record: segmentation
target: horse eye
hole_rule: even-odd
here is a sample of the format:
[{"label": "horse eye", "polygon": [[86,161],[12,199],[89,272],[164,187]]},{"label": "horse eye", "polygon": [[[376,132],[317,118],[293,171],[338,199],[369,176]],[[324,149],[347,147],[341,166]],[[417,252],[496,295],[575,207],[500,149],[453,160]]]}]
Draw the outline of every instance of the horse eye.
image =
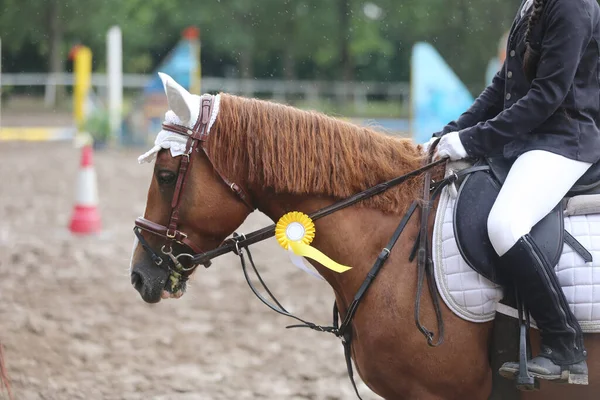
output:
[{"label": "horse eye", "polygon": [[157,174],[157,180],[160,185],[169,185],[174,183],[176,178],[176,176],[173,172],[169,171],[159,171]]}]

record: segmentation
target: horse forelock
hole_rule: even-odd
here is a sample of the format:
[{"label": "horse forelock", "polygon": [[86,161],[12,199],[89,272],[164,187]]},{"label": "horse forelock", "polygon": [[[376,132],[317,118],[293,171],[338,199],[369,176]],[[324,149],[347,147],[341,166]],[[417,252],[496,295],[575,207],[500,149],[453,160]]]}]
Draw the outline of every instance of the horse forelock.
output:
[{"label": "horse forelock", "polygon": [[[242,177],[250,185],[269,188],[275,192],[302,195],[321,195],[341,199],[418,168],[422,166],[423,156],[420,149],[409,139],[393,137],[316,112],[300,110],[289,106],[261,100],[221,94],[220,111],[206,145],[212,161],[225,176],[240,178],[240,171],[245,171]],[[402,212],[415,197],[422,180],[417,178],[362,203],[363,206],[380,209],[385,212],[396,213]]]}]

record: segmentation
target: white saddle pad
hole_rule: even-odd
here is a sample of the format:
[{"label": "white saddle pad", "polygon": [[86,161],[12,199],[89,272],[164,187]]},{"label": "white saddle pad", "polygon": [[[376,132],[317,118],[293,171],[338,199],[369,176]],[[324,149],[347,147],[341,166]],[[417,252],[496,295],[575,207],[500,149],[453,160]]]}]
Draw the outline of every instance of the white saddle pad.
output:
[{"label": "white saddle pad", "polygon": [[[516,316],[516,310],[497,303],[503,298],[502,289],[471,269],[460,254],[453,231],[453,221],[454,191],[447,188],[442,192],[435,220],[432,242],[432,249],[437,287],[446,305],[458,316],[466,320],[479,323],[493,320],[496,312]],[[566,244],[556,268],[558,278],[569,304],[585,333],[600,332],[600,214],[565,217],[565,229],[579,241],[593,256],[593,262],[587,263]]]}]

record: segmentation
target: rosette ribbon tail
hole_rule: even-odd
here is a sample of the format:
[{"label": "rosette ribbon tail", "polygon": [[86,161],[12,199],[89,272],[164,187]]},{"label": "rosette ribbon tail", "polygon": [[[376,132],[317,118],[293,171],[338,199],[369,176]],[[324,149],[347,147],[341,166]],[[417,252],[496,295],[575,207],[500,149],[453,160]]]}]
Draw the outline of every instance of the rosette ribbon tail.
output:
[{"label": "rosette ribbon tail", "polygon": [[293,241],[288,244],[292,250],[296,255],[301,256],[312,259],[318,262],[327,268],[338,273],[342,273],[352,268],[338,263],[331,259],[321,252],[315,248],[311,247],[311,246],[299,241]]},{"label": "rosette ribbon tail", "polygon": [[324,278],[317,272],[313,270],[304,263],[304,258],[295,254],[291,248],[289,248],[288,251],[290,259],[293,265],[309,274],[310,275],[318,279],[323,280]]}]

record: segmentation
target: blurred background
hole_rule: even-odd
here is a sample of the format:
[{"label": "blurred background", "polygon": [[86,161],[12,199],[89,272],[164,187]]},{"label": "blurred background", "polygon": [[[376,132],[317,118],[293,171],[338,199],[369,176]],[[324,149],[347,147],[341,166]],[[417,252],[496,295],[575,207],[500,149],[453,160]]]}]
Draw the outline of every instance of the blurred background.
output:
[{"label": "blurred background", "polygon": [[[75,46],[85,46],[91,50],[91,87],[86,112],[91,131],[102,130],[109,109],[115,108],[108,95],[111,56],[118,92],[123,94],[123,102],[118,104],[120,120],[112,123],[112,133],[123,144],[145,142],[140,135],[155,131],[155,119],[164,116],[164,102],[156,71],[168,72],[194,93],[221,91],[269,99],[377,125],[389,131],[415,135],[420,140],[430,130],[461,112],[484,87],[498,68],[503,51],[503,38],[520,4],[520,0],[376,0],[205,0],[1,0],[0,37],[2,41],[2,127],[15,126],[14,117],[31,110],[53,114],[43,122],[65,128],[71,123],[74,60],[72,53]],[[436,124],[418,125],[434,116]],[[98,138],[109,135],[105,132],[91,132]],[[12,130],[3,135],[17,136]],[[115,38],[109,40],[111,27]]]},{"label": "blurred background", "polygon": [[[220,256],[209,270],[200,270],[183,298],[147,305],[132,287],[128,271],[135,218],[143,214],[153,165],[138,165],[137,158],[152,143],[168,106],[156,71],[165,71],[193,93],[225,92],[271,100],[318,111],[422,142],[466,109],[499,68],[503,58],[505,37],[521,1],[517,0],[0,0],[0,380],[6,374],[13,399],[353,399],[354,395],[346,374],[342,348],[336,337],[306,330],[286,331],[287,320],[264,307],[247,288],[235,256]],[[273,239],[253,247],[254,258],[268,284],[288,310],[317,323],[330,324],[333,295],[329,286],[296,268]],[[262,214],[254,212],[237,231],[246,233],[272,223]],[[359,388],[364,399],[378,399],[359,379]],[[9,392],[0,384],[0,400],[9,399]]]}]

